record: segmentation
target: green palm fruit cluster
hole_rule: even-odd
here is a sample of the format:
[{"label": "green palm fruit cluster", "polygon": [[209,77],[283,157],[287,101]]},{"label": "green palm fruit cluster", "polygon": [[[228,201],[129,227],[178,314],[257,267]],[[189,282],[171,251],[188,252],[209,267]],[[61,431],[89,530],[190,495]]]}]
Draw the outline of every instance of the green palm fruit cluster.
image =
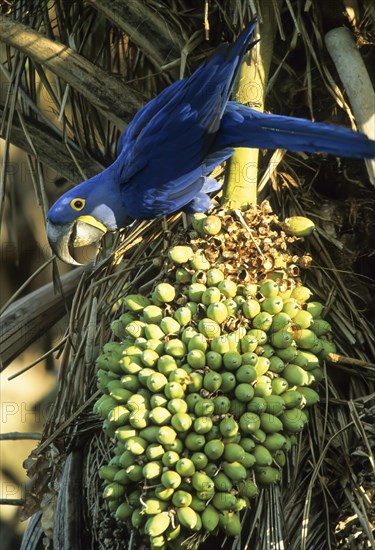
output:
[{"label": "green palm fruit cluster", "polygon": [[[148,296],[130,293],[124,300],[126,311],[111,325],[117,340],[106,344],[97,360],[97,387],[104,393],[95,404],[95,411],[103,420],[103,429],[113,442],[112,458],[99,472],[105,482],[104,497],[116,518],[149,540],[150,549],[178,548],[185,539],[196,533],[199,540],[211,533],[223,532],[227,537],[240,534],[240,511],[249,506],[260,488],[278,482],[289,450],[297,441],[296,436],[308,422],[308,409],[320,399],[313,386],[322,379],[321,361],[328,352],[334,350],[329,323],[321,318],[323,307],[300,280],[275,273],[283,261],[284,273],[296,256],[289,256],[287,248],[297,237],[286,235],[274,215],[263,207],[255,207],[244,215],[245,225],[223,211],[216,215],[196,215],[193,219],[193,230],[179,234],[168,251],[163,274]],[[298,233],[304,232],[309,220],[301,218],[288,223]]]}]

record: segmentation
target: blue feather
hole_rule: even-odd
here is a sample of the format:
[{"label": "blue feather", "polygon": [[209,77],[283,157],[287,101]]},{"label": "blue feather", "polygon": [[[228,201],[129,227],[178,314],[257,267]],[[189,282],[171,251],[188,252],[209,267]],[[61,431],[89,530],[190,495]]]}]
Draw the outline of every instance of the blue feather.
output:
[{"label": "blue feather", "polygon": [[86,200],[86,207],[80,211],[80,215],[93,215],[111,230],[127,225],[133,219],[150,219],[181,210],[190,212],[207,210],[211,204],[207,194],[219,187],[217,181],[207,177],[214,168],[232,155],[235,147],[263,148],[268,149],[282,148],[294,151],[325,152],[336,155],[369,158],[375,157],[375,143],[363,135],[343,128],[290,117],[265,114],[229,100],[245,52],[249,45],[256,24],[254,20],[244,30],[232,46],[223,45],[188,78],[175,82],[139,111],[120,138],[118,145],[118,158],[107,170],[69,191],[54,204],[48,215],[48,219],[55,224],[69,223],[79,216],[69,206],[72,199],[77,196]]}]

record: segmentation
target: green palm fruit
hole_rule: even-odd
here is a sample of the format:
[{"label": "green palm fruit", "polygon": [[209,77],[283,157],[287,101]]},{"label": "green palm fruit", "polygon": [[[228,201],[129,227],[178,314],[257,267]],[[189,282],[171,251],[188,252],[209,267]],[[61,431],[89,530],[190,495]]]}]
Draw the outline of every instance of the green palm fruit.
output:
[{"label": "green palm fruit", "polygon": [[195,404],[194,411],[197,416],[209,416],[213,414],[215,406],[213,401],[209,399],[204,399],[202,398]]},{"label": "green palm fruit", "polygon": [[284,300],[284,303],[282,312],[287,314],[292,320],[295,316],[300,310],[298,303],[295,299],[291,298],[290,299]]},{"label": "green palm fruit", "polygon": [[207,259],[203,252],[201,252],[194,255],[190,262],[191,267],[196,271],[206,271],[210,268],[210,264]]},{"label": "green palm fruit", "polygon": [[173,495],[172,500],[173,505],[177,507],[190,506],[192,501],[192,496],[188,492],[180,490],[176,490]]},{"label": "green palm fruit", "polygon": [[147,339],[152,339],[161,340],[165,336],[163,331],[162,330],[157,324],[150,323],[145,326],[144,330],[144,334]]},{"label": "green palm fruit", "polygon": [[233,298],[236,296],[237,292],[237,284],[232,281],[228,279],[219,282],[217,286],[217,287],[223,295],[227,298]]},{"label": "green palm fruit", "polygon": [[267,435],[262,429],[257,429],[259,430],[255,430],[252,434],[252,437],[257,444],[263,444],[266,438],[266,434]]},{"label": "green palm fruit", "polygon": [[174,313],[174,317],[179,326],[184,326],[190,323],[192,319],[192,315],[191,311],[188,307],[184,306],[177,309]]},{"label": "green palm fruit", "polygon": [[227,309],[229,317],[230,316],[234,316],[236,315],[239,308],[239,307],[237,303],[234,299],[230,298],[228,299],[224,300],[223,304],[224,303]]},{"label": "green palm fruit", "polygon": [[218,353],[214,351],[208,351],[206,354],[206,365],[211,369],[216,371],[221,369],[223,362],[221,354]]},{"label": "green palm fruit", "polygon": [[175,465],[180,459],[180,455],[177,452],[173,451],[166,451],[164,455],[162,457],[162,462],[164,466],[171,467]]},{"label": "green palm fruit", "polygon": [[297,387],[297,391],[303,396],[305,402],[305,406],[309,407],[314,405],[319,402],[320,398],[319,394],[313,389],[308,387]]},{"label": "green palm fruit", "polygon": [[157,425],[158,426],[166,425],[170,420],[172,416],[172,415],[168,409],[164,407],[154,407],[149,413],[149,419],[152,423]]},{"label": "green palm fruit", "polygon": [[215,508],[210,504],[203,510],[202,517],[202,525],[205,531],[210,533],[214,531],[217,527],[219,523],[219,514]]},{"label": "green palm fruit", "polygon": [[197,303],[201,302],[203,293],[207,288],[204,284],[200,283],[192,283],[188,288],[188,296],[190,301]]},{"label": "green palm fruit", "polygon": [[268,486],[274,484],[280,480],[280,471],[274,467],[268,466],[264,466],[266,467],[261,467],[256,469],[255,473],[256,479],[259,484],[263,486]]},{"label": "green palm fruit", "polygon": [[286,330],[283,330],[272,333],[270,336],[270,340],[272,345],[277,348],[281,348],[283,349],[287,348],[292,344],[293,338],[293,334]]},{"label": "green palm fruit", "polygon": [[167,509],[168,505],[168,503],[155,498],[150,498],[143,501],[144,505],[143,512],[148,515],[154,515],[159,514]]},{"label": "green palm fruit", "polygon": [[267,395],[271,395],[272,393],[272,383],[271,378],[263,375],[262,376],[258,376],[256,381],[254,385],[254,393],[255,397],[264,397]]},{"label": "green palm fruit", "polygon": [[319,342],[316,334],[312,330],[308,329],[298,329],[300,330],[295,330],[293,334],[295,342],[296,342],[297,346],[303,349],[309,350],[310,349],[312,350],[314,346]]},{"label": "green palm fruit", "polygon": [[194,432],[198,434],[204,434],[208,433],[211,429],[213,425],[213,423],[210,417],[206,416],[202,416],[195,419],[193,425]]},{"label": "green palm fruit", "polygon": [[156,436],[157,441],[163,445],[168,444],[166,445],[173,443],[177,436],[177,434],[175,430],[168,426],[162,426],[158,429],[157,438]]},{"label": "green palm fruit", "polygon": [[117,406],[116,406],[109,412],[107,417],[110,424],[116,427],[118,427],[122,425],[127,423],[129,419],[130,413],[129,409],[123,405],[119,405]]},{"label": "green palm fruit", "polygon": [[224,322],[228,317],[229,316],[228,311],[224,303],[222,302],[218,302],[216,303],[212,303],[208,306],[207,311],[207,317],[220,324]]},{"label": "green palm fruit", "polygon": [[211,351],[215,351],[217,353],[222,354],[220,355],[227,353],[225,352],[229,352],[230,346],[228,339],[226,335],[222,335],[224,336],[218,336],[213,338],[211,342]]},{"label": "green palm fruit", "polygon": [[168,528],[170,524],[171,520],[170,516],[168,512],[162,512],[155,515],[148,519],[145,525],[144,530],[145,528],[145,533],[151,537],[156,537],[163,534]]},{"label": "green palm fruit", "polygon": [[196,494],[193,494],[192,497],[192,501],[190,505],[190,507],[194,509],[197,512],[201,512],[206,509],[206,498],[202,499],[198,498]]},{"label": "green palm fruit", "polygon": [[192,336],[188,343],[188,352],[197,350],[199,351],[206,352],[206,351],[208,347],[208,343],[206,337],[201,334],[197,334]]},{"label": "green palm fruit", "polygon": [[116,519],[119,521],[125,521],[130,518],[133,512],[133,508],[126,502],[122,502],[117,508],[115,514]]},{"label": "green palm fruit", "polygon": [[273,379],[272,378],[271,385],[273,394],[277,396],[279,396],[289,389],[289,385],[287,381],[287,380],[282,377],[278,377]]},{"label": "green palm fruit", "polygon": [[224,414],[228,412],[229,412],[231,403],[229,398],[223,395],[220,395],[213,399],[214,407],[214,414]]},{"label": "green palm fruit", "polygon": [[175,467],[180,476],[184,477],[188,477],[192,476],[195,472],[195,466],[192,460],[188,458],[182,458],[176,463]]},{"label": "green palm fruit", "polygon": [[296,433],[300,432],[304,427],[307,422],[307,418],[305,413],[300,409],[295,408],[291,409],[287,409],[280,417],[284,428],[287,432]]},{"label": "green palm fruit", "polygon": [[169,374],[169,382],[176,382],[180,384],[184,389],[189,380],[189,375],[184,368],[178,368]]},{"label": "green palm fruit", "polygon": [[237,482],[246,479],[247,475],[245,467],[239,462],[238,461],[235,461],[231,462],[224,462],[222,465],[223,470],[226,475],[233,481]]},{"label": "green palm fruit", "polygon": [[214,483],[210,477],[206,474],[202,472],[195,472],[192,476],[191,482],[193,486],[196,491],[210,490],[214,489]]},{"label": "green palm fruit", "polygon": [[162,466],[160,462],[156,461],[152,461],[150,462],[149,462],[143,466],[142,473],[144,478],[149,480],[153,480],[157,478],[161,475],[162,471]]},{"label": "green palm fruit", "polygon": [[240,417],[239,422],[241,432],[247,434],[251,434],[253,433],[260,428],[260,417],[258,414],[251,412],[246,412]]},{"label": "green palm fruit", "polygon": [[266,438],[263,444],[268,450],[272,453],[281,449],[286,450],[287,450],[287,445],[286,438],[280,433],[274,432],[276,433],[267,434]]},{"label": "green palm fruit", "polygon": [[186,352],[186,346],[183,341],[177,338],[172,338],[167,341],[164,343],[165,353],[170,355],[178,359],[180,359],[185,356]]},{"label": "green palm fruit", "polygon": [[177,413],[172,416],[171,421],[172,427],[178,432],[187,432],[190,428],[192,424],[192,419],[190,415],[186,413]]},{"label": "green palm fruit", "polygon": [[188,411],[190,412],[194,412],[195,406],[197,403],[203,399],[199,393],[195,392],[191,393],[186,396],[186,402],[188,406]]},{"label": "green palm fruit", "polygon": [[127,322],[126,324],[122,323],[120,319],[117,319],[111,322],[110,327],[112,332],[116,337],[120,339],[124,339],[125,338],[127,334],[125,331],[125,325],[132,321],[133,319],[132,315],[131,317]]},{"label": "green palm fruit", "polygon": [[255,367],[249,364],[244,364],[236,370],[235,375],[236,378],[239,383],[243,383],[250,384],[256,380],[257,376],[257,371]]},{"label": "green palm fruit", "polygon": [[252,320],[253,326],[256,330],[257,329],[267,332],[270,328],[272,323],[272,315],[269,313],[265,311],[261,311],[260,313],[255,316]]},{"label": "green palm fruit", "polygon": [[129,399],[132,395],[132,392],[124,388],[118,387],[116,388],[115,388],[110,391],[110,395],[116,402],[121,403],[127,403]]},{"label": "green palm fruit", "polygon": [[203,233],[207,235],[217,235],[221,230],[222,225],[219,217],[214,215],[208,215],[202,222],[201,228]]},{"label": "green palm fruit", "polygon": [[242,446],[238,444],[234,443],[230,443],[226,445],[225,445],[223,457],[226,461],[230,462],[237,461],[241,462],[245,456],[245,452]]},{"label": "green palm fruit", "polygon": [[194,393],[198,392],[202,389],[203,385],[203,375],[198,372],[193,371],[189,376],[189,384],[187,389],[189,393]]},{"label": "green palm fruit", "polygon": [[153,461],[158,459],[162,459],[165,453],[165,450],[162,445],[155,443],[151,443],[153,444],[149,444],[146,450],[146,456],[149,461]]},{"label": "green palm fruit", "polygon": [[145,409],[141,409],[137,411],[132,411],[129,415],[129,424],[133,427],[137,429],[141,429],[145,428],[148,424],[149,412]]},{"label": "green palm fruit", "polygon": [[225,392],[226,393],[234,389],[236,385],[236,378],[234,374],[234,373],[226,371],[225,371],[221,373],[222,378],[221,391]]},{"label": "green palm fruit", "polygon": [[165,539],[163,535],[159,535],[161,536],[154,537],[150,537],[150,549],[153,550],[166,550],[166,548],[167,548]]},{"label": "green palm fruit", "polygon": [[204,447],[206,441],[204,435],[192,433],[188,433],[186,437],[184,442],[187,449],[191,451],[198,451]]},{"label": "green palm fruit", "polygon": [[329,332],[332,332],[332,327],[328,321],[321,319],[315,319],[311,327],[311,329],[318,337],[324,335]]},{"label": "green palm fruit", "polygon": [[[286,313],[283,311],[282,311],[274,315],[273,316],[271,326],[269,330],[269,332],[276,332],[285,329],[287,329],[290,325],[292,321],[291,317]],[[297,313],[299,312],[298,305],[297,307]],[[284,307],[284,302],[283,304],[283,309]]]},{"label": "green palm fruit", "polygon": [[248,351],[242,354],[242,365],[248,365],[255,366],[258,360],[258,356],[256,353]]},{"label": "green palm fruit", "polygon": [[[223,272],[220,269],[216,268],[212,268],[207,271],[207,285],[208,287],[212,287],[217,285],[222,281],[223,281],[225,277]],[[205,303],[204,300],[203,303]],[[204,304],[207,305],[209,304]]]},{"label": "green palm fruit", "polygon": [[[144,453],[147,447],[148,442],[144,439],[142,437],[134,435],[135,436],[128,437],[125,441],[125,450],[129,451],[135,455],[140,455]],[[118,433],[116,433],[117,437],[121,440]]]},{"label": "green palm fruit", "polygon": [[[246,337],[251,338],[255,338],[257,341],[258,345],[262,346],[262,345],[266,343],[268,339],[267,333],[263,330],[253,328],[255,329],[250,329],[247,333]],[[256,347],[255,349],[248,349],[244,352],[255,351]]]},{"label": "green palm fruit", "polygon": [[283,424],[281,420],[276,416],[267,412],[260,414],[260,426],[263,431],[267,434],[281,431],[283,427]]},{"label": "green palm fruit", "polygon": [[255,458],[255,462],[257,466],[269,466],[272,464],[273,460],[272,456],[269,450],[263,445],[257,444],[254,449],[252,453]]},{"label": "green palm fruit", "polygon": [[220,336],[221,330],[219,324],[215,321],[209,318],[204,318],[199,321],[198,325],[198,329],[201,334],[210,339]]},{"label": "green palm fruit", "polygon": [[143,318],[146,323],[157,324],[163,319],[163,312],[161,308],[157,306],[153,305],[149,305],[144,308],[143,313]]},{"label": "green palm fruit", "polygon": [[124,303],[127,309],[131,311],[132,312],[140,312],[146,307],[151,304],[150,303],[149,299],[144,296],[140,294],[129,294],[131,295],[127,295],[124,299]]},{"label": "green palm fruit", "polygon": [[242,359],[241,354],[235,351],[228,351],[223,354],[223,360],[224,368],[231,371],[236,370],[240,367],[242,363]]},{"label": "green palm fruit", "polygon": [[147,377],[146,382],[147,387],[151,392],[156,393],[162,391],[168,382],[168,380],[165,375],[159,372],[153,372],[152,374]]},{"label": "green palm fruit", "polygon": [[175,298],[176,292],[173,286],[168,283],[163,282],[158,284],[157,284],[152,293],[152,299],[157,306],[159,302],[163,303],[167,303],[172,302]]},{"label": "green palm fruit", "polygon": [[99,473],[99,477],[104,480],[109,481],[113,481],[115,476],[119,470],[116,466],[105,465],[100,468]]},{"label": "green palm fruit", "polygon": [[302,304],[308,301],[312,293],[308,287],[302,286],[297,286],[292,290],[291,297],[297,301],[297,303]]},{"label": "green palm fruit", "polygon": [[283,230],[287,233],[294,236],[301,237],[306,237],[310,235],[315,230],[315,225],[313,221],[305,217],[299,216],[292,216],[294,217],[286,218],[281,225]]},{"label": "green palm fruit", "polygon": [[266,404],[266,412],[272,414],[276,416],[278,416],[284,411],[285,407],[285,403],[281,396],[279,395],[273,395],[264,397]]},{"label": "green palm fruit", "polygon": [[302,405],[303,399],[302,395],[299,391],[292,389],[294,390],[288,390],[284,393],[281,396],[284,401],[286,408],[290,409],[294,408],[298,408]]},{"label": "green palm fruit", "polygon": [[317,356],[310,352],[303,350],[298,350],[297,354],[293,361],[295,364],[299,366],[308,371],[313,369],[314,368],[319,366],[319,360]]},{"label": "green palm fruit", "polygon": [[126,468],[126,473],[130,481],[137,483],[143,479],[143,477],[142,466],[138,464],[132,464]]},{"label": "green palm fruit", "polygon": [[117,428],[117,429],[115,433],[117,438],[121,441],[125,441],[137,435],[137,430],[130,425],[124,425]]},{"label": "green palm fruit", "polygon": [[164,392],[167,398],[170,399],[179,398],[183,398],[184,396],[184,390],[180,383],[176,382],[168,382],[164,387]]},{"label": "green palm fruit", "polygon": [[277,465],[281,468],[283,468],[286,464],[286,457],[285,453],[281,450],[278,450],[273,454],[273,458]]},{"label": "green palm fruit", "polygon": [[128,334],[134,338],[144,337],[145,333],[145,329],[147,325],[148,324],[143,321],[139,320],[135,320],[131,322],[125,327],[125,330]]},{"label": "green palm fruit", "polygon": [[197,451],[197,452],[192,453],[191,457],[190,457],[196,469],[200,470],[204,469],[207,465],[208,463],[208,459],[206,455],[202,452]]},{"label": "green palm fruit", "polygon": [[253,412],[259,414],[266,411],[266,407],[267,407],[266,403],[265,398],[261,397],[254,397],[247,405],[247,411],[249,412]]},{"label": "green palm fruit", "polygon": [[269,359],[270,363],[269,367],[269,371],[275,373],[279,374],[282,373],[285,367],[285,364],[281,358],[276,355],[274,355]]},{"label": "green palm fruit", "polygon": [[159,430],[159,426],[154,425],[156,426],[148,426],[140,431],[139,434],[140,437],[145,440],[149,443],[156,443],[157,441],[157,437]]},{"label": "green palm fruit", "polygon": [[157,362],[157,368],[159,372],[166,376],[168,376],[171,372],[177,368],[177,364],[175,359],[173,356],[165,354],[160,357],[159,358]]},{"label": "green palm fruit", "polygon": [[275,349],[269,344],[264,344],[263,346],[259,346],[257,352],[263,356],[261,357],[263,357],[269,360],[274,354],[275,353]]},{"label": "green palm fruit", "polygon": [[261,376],[267,373],[269,369],[270,362],[267,358],[263,356],[259,356],[256,363],[254,367],[258,376]]},{"label": "green palm fruit", "polygon": [[320,317],[323,311],[324,307],[324,305],[319,302],[313,301],[307,303],[306,308],[307,306],[307,311],[312,315],[314,319]]},{"label": "green palm fruit", "polygon": [[290,346],[286,348],[282,349],[281,348],[276,350],[276,356],[277,356],[282,359],[285,363],[291,362],[297,354],[297,347],[295,342],[292,342]]},{"label": "green palm fruit", "polygon": [[175,263],[178,264],[184,264],[188,262],[193,256],[193,251],[191,247],[185,246],[174,246],[169,249],[168,253],[168,257],[170,261]]},{"label": "green palm fruit", "polygon": [[[319,356],[323,359],[327,359],[328,355],[331,353],[335,354],[337,351],[336,345],[332,342],[328,340],[320,340],[322,347],[322,348],[319,353]],[[315,366],[314,369],[316,368]]]},{"label": "green palm fruit", "polygon": [[283,301],[281,297],[280,296],[276,296],[274,297],[269,297],[264,299],[261,303],[261,307],[264,312],[268,312],[269,314],[274,315],[278,314],[282,311],[283,305]]},{"label": "green palm fruit", "polygon": [[240,519],[238,513],[234,512],[221,512],[220,516],[224,514],[228,514],[226,519],[222,522],[222,526],[226,535],[228,536],[235,537],[239,536],[241,532],[241,524]]},{"label": "green palm fruit", "polygon": [[170,489],[174,489],[178,487],[181,483],[182,480],[180,475],[177,472],[170,470],[165,472],[161,475],[161,482],[164,487]]},{"label": "green palm fruit", "polygon": [[219,439],[212,439],[206,442],[204,446],[204,452],[206,456],[207,456],[209,460],[216,460],[222,456],[225,447],[223,442]]},{"label": "green palm fruit", "polygon": [[198,517],[197,513],[190,507],[187,506],[183,507],[177,508],[177,516],[178,520],[182,526],[186,528],[191,530],[195,528],[198,522]]},{"label": "green palm fruit", "polygon": [[166,316],[160,321],[159,325],[165,335],[174,334],[178,334],[181,328],[181,326],[178,322],[177,320],[172,317],[168,316]]},{"label": "green palm fruit", "polygon": [[160,500],[168,502],[170,501],[174,493],[174,488],[170,487],[166,487],[163,485],[159,485],[155,487],[155,497]]},{"label": "green palm fruit", "polygon": [[150,407],[153,408],[160,406],[163,407],[167,406],[168,400],[163,393],[153,393],[150,398]]},{"label": "green palm fruit", "polygon": [[249,499],[255,498],[259,493],[259,491],[257,485],[250,479],[245,479],[247,480],[242,481],[238,484],[239,494],[243,497],[245,497]]},{"label": "green palm fruit", "polygon": [[252,319],[254,318],[260,313],[261,309],[260,303],[257,300],[253,299],[246,299],[246,300],[241,306],[242,311],[244,316],[248,319]]},{"label": "green palm fruit", "polygon": [[244,458],[239,462],[246,468],[246,470],[252,469],[251,468],[254,466],[255,462],[255,458],[251,453],[245,452]]},{"label": "green palm fruit", "polygon": [[192,279],[191,274],[186,269],[178,266],[175,272],[175,278],[176,282],[182,284],[191,283]]},{"label": "green palm fruit", "polygon": [[195,213],[191,216],[191,220],[192,226],[196,231],[201,232],[201,225],[206,217],[207,217],[206,214],[202,213]]},{"label": "green palm fruit", "polygon": [[259,291],[265,298],[269,298],[276,297],[279,291],[279,287],[277,283],[270,279],[266,279],[260,286]]},{"label": "green palm fruit", "polygon": [[188,409],[188,406],[185,400],[181,399],[170,399],[172,400],[168,401],[167,406],[168,410],[173,414],[180,413],[186,413]]},{"label": "green palm fruit", "polygon": [[212,501],[211,501],[213,506],[219,511],[228,510],[233,510],[236,504],[236,497],[230,493],[226,492],[216,492],[213,497]]},{"label": "green palm fruit", "polygon": [[289,363],[285,368],[283,372],[283,376],[290,386],[303,386],[308,384],[308,373],[302,368],[295,364]]},{"label": "green palm fruit", "polygon": [[[145,517],[141,512],[138,508],[132,511],[131,522],[132,526],[136,529],[140,529],[143,525],[145,521]],[[158,516],[153,516],[151,519]]]},{"label": "green palm fruit", "polygon": [[213,479],[215,487],[216,490],[224,492],[228,492],[232,490],[233,486],[232,482],[223,472],[219,472]]},{"label": "green palm fruit", "polygon": [[227,417],[220,421],[219,428],[221,433],[223,437],[230,437],[234,435],[238,432],[239,427],[236,421],[231,417]]},{"label": "green palm fruit", "polygon": [[297,329],[306,329],[310,327],[312,325],[313,321],[313,316],[307,311],[302,309],[298,311],[298,312],[293,319],[293,323]]},{"label": "green palm fruit", "polygon": [[245,403],[247,403],[252,400],[252,399],[254,395],[254,390],[252,386],[250,384],[246,383],[241,383],[236,386],[236,387],[234,391],[235,396],[238,401]]}]

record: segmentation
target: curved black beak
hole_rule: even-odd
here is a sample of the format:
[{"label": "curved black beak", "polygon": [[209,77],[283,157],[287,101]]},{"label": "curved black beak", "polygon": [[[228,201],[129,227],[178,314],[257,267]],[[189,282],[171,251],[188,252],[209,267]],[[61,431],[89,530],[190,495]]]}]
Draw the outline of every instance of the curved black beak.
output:
[{"label": "curved black beak", "polygon": [[83,216],[71,223],[60,225],[54,224],[49,220],[47,220],[47,234],[49,243],[51,248],[58,258],[67,263],[74,265],[83,265],[76,261],[72,254],[74,248],[88,246],[99,241],[107,230],[105,226],[90,216]]}]

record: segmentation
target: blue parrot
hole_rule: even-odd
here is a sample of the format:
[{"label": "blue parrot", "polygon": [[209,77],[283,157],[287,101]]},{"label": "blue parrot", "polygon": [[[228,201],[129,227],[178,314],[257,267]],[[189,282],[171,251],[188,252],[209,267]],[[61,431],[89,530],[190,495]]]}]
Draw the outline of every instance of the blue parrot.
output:
[{"label": "blue parrot", "polygon": [[151,219],[182,210],[189,213],[207,211],[211,204],[207,193],[219,189],[219,183],[209,176],[213,169],[232,155],[235,147],[267,149],[283,148],[291,151],[324,152],[335,155],[362,158],[375,158],[375,143],[362,134],[336,126],[290,117],[266,114],[229,100],[243,57],[250,44],[256,21],[252,21],[243,31],[233,45],[222,44],[190,77],[174,82],[140,110],[119,139],[117,160],[104,171],[71,189],[58,199],[47,214],[47,234],[51,248],[61,260],[73,264],[77,263],[71,254],[72,247],[84,246],[98,241],[104,233],[128,226],[136,219]]}]

